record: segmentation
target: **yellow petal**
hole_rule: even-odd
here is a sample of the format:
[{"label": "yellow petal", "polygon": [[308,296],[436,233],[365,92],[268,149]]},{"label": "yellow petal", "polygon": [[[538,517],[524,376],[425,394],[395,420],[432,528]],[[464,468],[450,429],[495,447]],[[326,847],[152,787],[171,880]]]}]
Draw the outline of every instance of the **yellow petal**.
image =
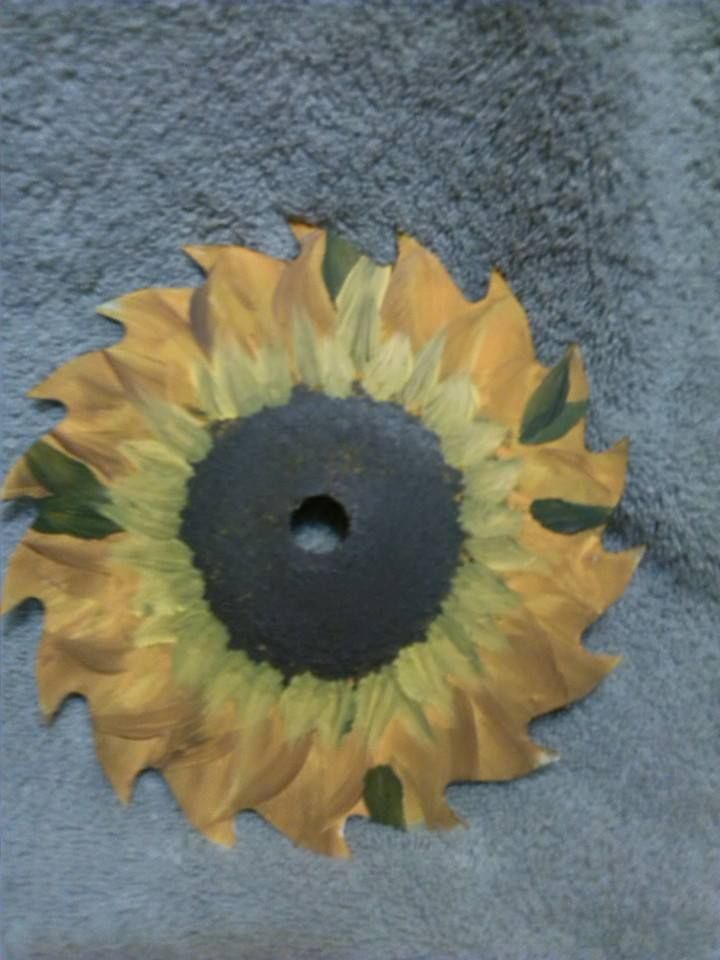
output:
[{"label": "yellow petal", "polygon": [[[112,363],[128,394],[144,422],[144,430],[139,439],[143,439],[150,433],[167,444],[178,454],[192,462],[202,459],[209,450],[211,440],[201,413],[189,413],[181,402],[175,402],[162,396],[164,392],[160,384],[156,390],[143,376],[137,376],[137,371],[113,359]],[[194,401],[188,406],[197,411],[197,394],[193,386]],[[137,439],[131,436],[131,440]]]},{"label": "yellow petal", "polygon": [[451,757],[455,732],[452,724],[431,705],[429,709],[432,722],[432,737],[420,737],[401,719],[396,719],[387,729],[381,741],[376,747],[373,754],[375,764],[389,764],[401,781],[403,788],[403,806],[406,822],[410,827],[423,823],[432,829],[450,829],[462,824],[463,820],[450,807],[445,799],[444,792],[452,776]]},{"label": "yellow petal", "polygon": [[[102,714],[108,704],[118,704],[118,699],[122,701],[128,690],[132,692],[134,679],[133,670],[137,668],[133,651],[123,654],[121,665],[114,671],[99,672],[85,665],[69,653],[65,652],[52,634],[46,634],[39,648],[36,668],[40,705],[46,716],[51,717],[66,697],[72,694],[79,694],[86,697],[92,708],[95,724],[99,723]],[[147,692],[153,683],[158,683],[155,676],[143,676],[139,683]],[[145,701],[138,705],[142,712],[152,708]],[[129,696],[130,709],[137,706],[137,699]],[[119,732],[114,723],[110,723],[107,728],[111,732]],[[173,716],[165,726],[172,727]],[[143,665],[152,669],[153,663]],[[123,722],[121,729],[126,729]]]},{"label": "yellow petal", "polygon": [[422,412],[422,420],[437,433],[443,444],[443,438],[457,436],[458,432],[465,430],[472,424],[477,413],[478,405],[477,391],[469,374],[460,373],[449,376],[431,392],[424,405]]},{"label": "yellow petal", "polygon": [[41,646],[38,657],[36,672],[40,706],[47,719],[52,717],[66,698],[72,694],[84,695],[94,679],[93,673],[80,665],[72,658],[54,649]]},{"label": "yellow petal", "polygon": [[[186,815],[198,828],[219,842],[232,842],[228,829],[235,815],[242,809],[255,808],[282,792],[294,779],[305,761],[310,745],[308,737],[289,743],[284,736],[277,712],[250,726],[238,726],[232,707],[227,706],[223,711],[211,713],[207,720],[204,741],[167,763],[163,772]],[[217,825],[223,825],[218,835]]]},{"label": "yellow petal", "polygon": [[399,397],[401,403],[409,410],[416,411],[421,409],[431,401],[437,394],[441,363],[445,342],[445,331],[440,329],[420,350],[416,355],[413,371],[407,383],[403,388]]},{"label": "yellow petal", "polygon": [[434,778],[428,775],[427,768],[416,775],[413,769],[402,770],[401,780],[404,792],[403,805],[407,826],[423,825],[433,830],[446,830],[467,825],[467,821],[463,818],[449,805],[444,795],[447,784],[442,785]]},{"label": "yellow petal", "polygon": [[355,369],[349,353],[338,335],[325,335],[318,332],[309,317],[297,314],[294,319],[292,343],[297,377],[302,383],[332,396],[344,397],[350,394],[355,376]]},{"label": "yellow petal", "polygon": [[353,730],[338,746],[330,748],[315,740],[301,770],[281,793],[257,806],[258,812],[298,844],[323,854],[334,856],[349,856],[349,850],[344,834],[344,826],[347,818],[362,796],[365,772],[368,768],[368,758],[362,739]]},{"label": "yellow petal", "polygon": [[145,340],[151,340],[160,343],[169,336],[181,337],[187,345],[192,342],[189,338],[190,302],[194,292],[194,288],[145,288],[121,296],[97,307],[97,313],[122,323],[132,338],[138,336]]},{"label": "yellow petal", "polygon": [[11,559],[5,585],[4,610],[9,609],[30,595],[39,598],[45,607],[45,630],[38,657],[38,676],[43,709],[51,714],[69,692],[86,693],[98,682],[110,687],[118,681],[116,675],[124,669],[125,656],[130,648],[135,619],[131,609],[131,600],[138,579],[131,571],[112,576],[108,566],[108,544],[104,541],[79,540],[61,535],[46,536],[30,530]]},{"label": "yellow petal", "polygon": [[114,408],[125,399],[123,388],[107,358],[105,352],[101,350],[86,354],[70,361],[56,370],[30,391],[28,395],[35,398],[61,400],[70,412]]},{"label": "yellow petal", "polygon": [[526,313],[502,276],[496,270],[492,275],[487,296],[458,316],[448,328],[441,375],[445,376],[460,371],[471,372],[480,396],[481,409],[488,417],[515,429],[519,425],[527,400],[542,377],[544,369],[536,360]]},{"label": "yellow petal", "polygon": [[357,690],[355,729],[360,730],[371,748],[382,735],[387,725],[401,702],[400,691],[401,691],[395,671],[389,666],[361,678]]},{"label": "yellow petal", "polygon": [[[619,598],[625,590],[643,555],[645,549],[637,548],[619,553],[608,552],[603,548],[597,532],[572,535],[552,534],[553,538],[564,537],[567,542],[556,544],[557,553],[545,555],[549,565],[548,572],[542,574],[530,570],[514,572],[506,576],[508,584],[522,596],[524,605],[551,620],[557,612],[555,596],[561,595],[600,614]],[[552,532],[544,531],[540,536]]]},{"label": "yellow petal", "polygon": [[35,478],[27,463],[25,457],[21,456],[15,463],[4,480],[0,494],[3,499],[13,499],[23,497],[30,497],[37,498],[45,496],[49,493]]},{"label": "yellow petal", "polygon": [[2,611],[6,612],[27,598],[34,597],[46,601],[56,596],[62,601],[66,601],[67,597],[81,597],[101,593],[107,582],[106,562],[109,554],[110,537],[103,540],[83,540],[60,534],[48,535],[32,530],[27,532],[11,558],[6,575]]},{"label": "yellow petal", "polygon": [[356,710],[355,695],[352,683],[346,680],[332,681],[319,679],[308,672],[293,678],[284,690],[280,698],[280,710],[288,736],[295,739],[315,730],[321,739],[329,744],[338,743],[345,734],[347,725],[352,719]]},{"label": "yellow petal", "polygon": [[569,381],[568,402],[575,402],[586,400],[589,395],[589,383],[584,363],[580,349],[576,344],[570,346],[569,355]]},{"label": "yellow petal", "polygon": [[105,351],[100,350],[80,357],[63,366],[30,391],[31,397],[60,400],[68,409],[68,416],[49,433],[61,448],[72,455],[93,465],[107,478],[123,473],[129,468],[119,449],[121,442],[129,437],[147,435],[147,429],[142,418],[117,375],[115,367]]},{"label": "yellow petal", "polygon": [[364,387],[375,399],[381,401],[394,400],[399,397],[406,385],[414,369],[414,356],[409,337],[401,332],[396,332],[384,342],[366,368],[363,380]]},{"label": "yellow petal", "polygon": [[309,234],[323,232],[322,228],[294,219],[288,221],[291,230],[298,243],[301,243]]},{"label": "yellow petal", "polygon": [[383,324],[387,337],[399,332],[409,337],[414,350],[418,351],[441,329],[458,315],[467,311],[470,305],[437,257],[409,236],[401,235],[398,239],[398,253],[381,310]]},{"label": "yellow petal", "polygon": [[361,256],[350,271],[337,297],[338,323],[338,334],[343,344],[350,355],[358,371],[363,371],[380,350],[380,306],[383,300],[391,274],[391,267],[380,267],[368,257]]},{"label": "yellow petal", "polygon": [[275,290],[274,303],[274,315],[288,337],[292,336],[297,320],[312,324],[320,335],[329,335],[334,333],[337,321],[335,308],[327,291],[323,277],[322,268],[325,251],[325,231],[309,231],[302,237],[300,254],[285,266]]},{"label": "yellow petal", "polygon": [[122,323],[126,328],[126,337],[106,351],[117,375],[119,366],[129,375],[148,389],[152,389],[168,401],[190,407],[194,406],[197,398],[192,373],[193,365],[203,359],[202,351],[195,339],[190,324],[191,301],[195,291],[191,289],[141,289],[98,307],[98,312]]},{"label": "yellow petal", "polygon": [[187,245],[182,248],[184,253],[199,266],[200,266],[204,273],[209,273],[212,269],[219,257],[229,249],[231,249],[230,245],[216,245],[209,244],[205,245]]},{"label": "yellow petal", "polygon": [[167,752],[168,736],[162,736],[138,740],[95,731],[95,741],[98,758],[110,782],[121,801],[126,804],[131,801],[134,784],[137,777],[144,769],[161,767]]},{"label": "yellow petal", "polygon": [[456,703],[457,714],[455,734],[450,745],[451,780],[508,780],[524,775],[546,764],[550,759],[550,752],[534,742],[527,732],[527,721],[522,714],[503,704],[488,683],[473,691],[458,689]]},{"label": "yellow petal", "polygon": [[566,609],[559,605],[557,618],[551,625],[526,610],[518,612],[504,622],[503,629],[508,640],[505,646],[483,651],[483,662],[488,683],[497,697],[515,712],[521,723],[549,711],[558,709],[588,694],[619,663],[619,658],[611,655],[590,653],[580,645],[581,632],[597,616],[579,603],[564,619],[563,614],[570,603],[566,600]]},{"label": "yellow petal", "polygon": [[[538,445],[517,445],[512,448],[513,455],[522,458],[522,468],[516,489],[516,493],[525,497],[528,504],[534,499],[547,498],[558,498],[574,502],[615,507],[620,498],[625,484],[628,455],[628,440],[622,440],[608,451],[597,453],[584,449],[568,449],[568,444],[559,441]],[[582,428],[577,424],[575,431]]]},{"label": "yellow petal", "polygon": [[273,314],[273,300],[278,282],[285,268],[285,263],[257,251],[241,247],[227,247],[215,256],[206,282],[194,292],[190,308],[191,326],[197,341],[209,356],[215,350],[221,350],[227,342],[237,342],[254,355],[262,346],[277,339],[277,329]]}]

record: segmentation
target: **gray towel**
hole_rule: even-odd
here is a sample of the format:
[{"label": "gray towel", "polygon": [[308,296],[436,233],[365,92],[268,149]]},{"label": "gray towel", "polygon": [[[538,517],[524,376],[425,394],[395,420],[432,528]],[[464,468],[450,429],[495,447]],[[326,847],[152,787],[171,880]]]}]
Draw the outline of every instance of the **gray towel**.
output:
[{"label": "gray towel", "polygon": [[[85,702],[71,698],[51,728],[41,723],[34,686],[34,657],[41,630],[41,610],[33,603],[6,619],[2,653],[4,953],[6,960],[686,960],[720,957],[720,778],[718,685],[720,681],[720,164],[720,11],[716,3],[211,2],[6,2],[3,13],[5,91],[3,273],[6,366],[3,453],[7,464],[62,415],[57,408],[24,400],[23,393],[59,363],[117,339],[119,330],[93,314],[95,305],[140,286],[195,284],[198,275],[177,250],[184,242],[243,242],[288,257],[296,249],[283,219],[289,213],[331,223],[380,260],[392,257],[395,229],[407,230],[438,253],[469,296],[482,295],[491,265],[501,266],[528,309],[541,359],[553,363],[570,340],[582,344],[592,384],[591,442],[601,448],[629,433],[633,442],[628,489],[611,536],[617,546],[646,542],[650,550],[627,594],[589,633],[591,648],[623,652],[624,664],[584,703],[533,724],[537,739],[561,752],[561,762],[516,783],[451,786],[449,799],[470,822],[467,831],[405,834],[357,820],[348,825],[354,859],[336,863],[298,849],[252,813],[239,817],[239,844],[228,852],[190,829],[158,774],[142,775],[131,808],[121,807],[97,766]],[[4,544],[8,552],[28,521],[30,509],[9,507]]]}]

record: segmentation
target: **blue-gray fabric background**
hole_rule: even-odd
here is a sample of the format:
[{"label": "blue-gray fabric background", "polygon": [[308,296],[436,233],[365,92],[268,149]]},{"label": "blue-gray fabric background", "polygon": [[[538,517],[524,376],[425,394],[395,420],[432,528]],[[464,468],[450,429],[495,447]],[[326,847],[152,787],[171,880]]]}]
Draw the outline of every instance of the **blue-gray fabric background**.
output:
[{"label": "blue-gray fabric background", "polygon": [[[354,820],[347,829],[355,859],[337,863],[303,852],[250,813],[239,817],[239,844],[228,852],[190,830],[158,775],[142,776],[131,808],[119,805],[95,760],[85,704],[73,698],[50,728],[41,723],[34,687],[34,658],[41,630],[40,608],[31,604],[6,619],[2,653],[2,781],[3,957],[7,960],[584,960],[716,960],[720,955],[720,690],[720,162],[720,8],[717,3],[359,3],[65,2],[9,0],[1,13],[5,104],[3,147],[3,456],[7,464],[62,415],[56,407],[30,402],[22,394],[60,362],[117,339],[120,330],[94,315],[95,305],[136,287],[195,283],[199,276],[178,250],[186,242],[243,242],[286,257],[295,251],[285,214],[329,222],[381,260],[392,257],[395,229],[408,230],[440,255],[469,296],[482,295],[491,264],[503,268],[528,308],[541,359],[555,361],[569,340],[582,344],[593,384],[592,443],[604,447],[628,433],[633,441],[629,486],[615,525],[615,544],[648,543],[648,554],[627,594],[590,633],[590,646],[625,654],[623,665],[585,702],[533,725],[538,740],[562,752],[561,762],[521,782],[450,787],[450,800],[469,820],[469,829],[445,834],[397,832]],[[29,507],[5,510],[6,554],[31,518]]]}]

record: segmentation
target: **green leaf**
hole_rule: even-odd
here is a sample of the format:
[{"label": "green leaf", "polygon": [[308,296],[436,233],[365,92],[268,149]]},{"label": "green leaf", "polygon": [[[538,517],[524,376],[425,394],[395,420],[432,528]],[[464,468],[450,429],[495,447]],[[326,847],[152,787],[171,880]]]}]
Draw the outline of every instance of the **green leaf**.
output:
[{"label": "green leaf", "polygon": [[524,412],[520,435],[520,442],[528,444],[543,442],[537,438],[561,417],[565,408],[569,389],[569,370],[570,356],[568,352],[560,362],[553,367],[528,401]]},{"label": "green leaf", "polygon": [[364,782],[364,797],[371,819],[380,823],[404,830],[406,826],[403,810],[403,789],[402,784],[390,765],[379,765],[367,771]]},{"label": "green leaf", "polygon": [[613,511],[613,508],[587,504],[576,503],[559,499],[539,499],[532,502],[530,511],[535,520],[548,529],[558,533],[571,534],[596,527],[606,523]]},{"label": "green leaf", "polygon": [[82,501],[71,495],[59,495],[40,499],[37,503],[38,515],[32,528],[42,533],[55,534],[64,534],[84,539],[101,539],[122,529],[115,522],[104,516],[91,504]]},{"label": "green leaf", "polygon": [[559,416],[554,419],[547,427],[536,432],[531,439],[520,439],[524,444],[539,444],[548,442],[562,437],[579,422],[586,413],[589,405],[587,400],[566,403]]},{"label": "green leaf", "polygon": [[361,251],[347,240],[332,231],[328,230],[326,237],[326,249],[322,267],[323,277],[331,299],[335,300],[348,274],[361,255]]},{"label": "green leaf", "polygon": [[44,533],[69,535],[85,539],[100,539],[122,529],[113,521],[103,515],[98,508],[109,499],[105,488],[86,465],[66,455],[43,441],[37,441],[25,455],[31,471],[38,482],[51,492],[51,496],[37,500],[38,514],[32,528]]},{"label": "green leaf", "polygon": [[25,454],[26,460],[36,480],[52,493],[58,495],[71,491],[74,496],[90,500],[98,499],[98,490],[102,499],[104,499],[103,487],[85,464],[66,455],[43,441],[37,441]]}]

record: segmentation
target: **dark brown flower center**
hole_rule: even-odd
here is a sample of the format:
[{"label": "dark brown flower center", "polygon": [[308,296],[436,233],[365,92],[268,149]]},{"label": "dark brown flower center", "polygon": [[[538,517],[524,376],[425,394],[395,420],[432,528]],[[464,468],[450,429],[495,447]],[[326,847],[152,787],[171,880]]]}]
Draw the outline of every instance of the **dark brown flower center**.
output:
[{"label": "dark brown flower center", "polygon": [[253,416],[217,424],[211,453],[195,467],[182,517],[181,537],[193,550],[195,564],[205,578],[205,597],[212,611],[228,630],[231,648],[245,650],[253,660],[271,663],[287,678],[308,671],[323,679],[357,678],[392,661],[402,647],[423,640],[450,587],[464,537],[458,519],[461,476],[444,461],[437,436],[398,405],[377,402],[362,394],[340,399],[298,387],[286,406],[264,409]]}]

